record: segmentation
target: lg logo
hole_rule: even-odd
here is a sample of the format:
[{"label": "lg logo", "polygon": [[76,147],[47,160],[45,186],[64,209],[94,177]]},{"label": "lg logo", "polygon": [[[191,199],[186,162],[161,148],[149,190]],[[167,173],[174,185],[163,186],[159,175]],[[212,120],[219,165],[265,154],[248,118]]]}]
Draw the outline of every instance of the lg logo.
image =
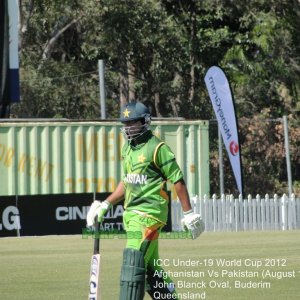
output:
[{"label": "lg logo", "polygon": [[0,223],[0,230],[6,229],[7,231],[21,229],[20,223],[19,212],[18,208],[14,206],[9,206],[5,208],[2,213],[2,223]]}]

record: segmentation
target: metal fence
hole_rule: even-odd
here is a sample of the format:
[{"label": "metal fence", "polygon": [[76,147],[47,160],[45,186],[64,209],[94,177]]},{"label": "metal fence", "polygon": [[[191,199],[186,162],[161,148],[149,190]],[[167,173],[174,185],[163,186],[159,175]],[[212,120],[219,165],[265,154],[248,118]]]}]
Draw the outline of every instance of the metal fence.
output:
[{"label": "metal fence", "polygon": [[[287,131],[287,125],[283,118],[270,119],[257,117],[249,118],[242,117],[238,119],[239,125],[239,135],[241,150],[243,183],[244,189],[243,194],[247,196],[248,193],[256,193],[262,195],[268,194],[273,195],[275,190],[281,196],[283,193],[300,195],[300,159],[300,118],[292,117],[288,118],[288,134]],[[232,170],[229,159],[223,144],[218,135],[218,126],[215,120],[209,120],[209,127],[210,159],[210,195],[214,194],[231,194],[238,195],[236,183]]]},{"label": "metal fence", "polygon": [[[281,197],[275,194],[272,199],[268,194],[264,198],[258,195],[254,198],[249,194],[246,200],[241,197],[235,199],[233,195],[223,195],[220,199],[214,194],[211,199],[205,196],[203,198],[193,197],[191,202],[195,212],[201,214],[202,218],[205,223],[205,230],[213,232],[222,231],[239,231],[262,230],[285,230],[300,229],[300,198],[296,198],[294,194],[289,197],[285,194]],[[181,220],[183,216],[181,206],[179,201],[172,201],[172,230],[177,231],[182,230],[181,224]]]}]

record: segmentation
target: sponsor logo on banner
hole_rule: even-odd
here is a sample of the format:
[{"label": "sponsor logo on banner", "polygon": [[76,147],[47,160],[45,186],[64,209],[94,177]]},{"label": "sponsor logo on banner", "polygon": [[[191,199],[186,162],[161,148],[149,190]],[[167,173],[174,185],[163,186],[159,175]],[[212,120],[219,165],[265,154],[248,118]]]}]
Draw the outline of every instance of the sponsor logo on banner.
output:
[{"label": "sponsor logo on banner", "polygon": [[229,145],[230,153],[235,156],[236,155],[238,154],[239,150],[239,146],[237,142],[235,141],[231,141]]},{"label": "sponsor logo on banner", "polygon": [[3,210],[2,215],[2,221],[0,224],[0,230],[5,230],[10,231],[14,230],[21,229],[19,214],[19,211],[17,207],[13,206],[8,206]]},{"label": "sponsor logo on banner", "polygon": [[[95,195],[91,193],[82,194],[55,194],[27,196],[12,196],[0,196],[0,237],[17,235],[24,236],[71,234],[82,234],[84,229],[86,229],[86,215],[94,198],[102,201],[107,198],[110,193],[96,193]],[[123,220],[123,216],[124,208],[121,201],[119,204],[114,206],[109,210],[100,226],[100,231],[111,232],[117,232],[124,233]],[[167,226],[164,227],[163,231],[171,231],[171,220],[169,215]]]},{"label": "sponsor logo on banner", "polygon": [[[102,202],[110,193],[100,193],[95,195],[91,194],[64,194],[50,195],[20,196],[16,199],[14,196],[6,197],[0,197],[0,237],[9,236],[15,236],[19,234],[22,236],[41,235],[60,234],[82,234],[82,229],[86,227],[86,216],[94,197]],[[103,223],[101,223],[101,231],[124,231],[122,219],[123,208],[120,203],[114,207],[107,214]]]},{"label": "sponsor logo on banner", "polygon": [[[61,222],[65,222],[77,220],[86,220],[86,217],[89,210],[90,206],[61,206],[56,208],[55,213],[55,219]],[[124,230],[123,225],[122,218],[124,210],[123,205],[116,205],[110,209],[104,218],[105,222],[100,225],[100,229],[104,231],[108,231],[115,230],[122,231]]]},{"label": "sponsor logo on banner", "polygon": [[243,192],[241,161],[238,137],[237,122],[235,112],[233,99],[230,88],[229,83],[223,71],[219,67],[213,66],[207,71],[205,78],[205,82],[213,107],[224,143],[228,154],[235,178],[239,192],[242,194]]}]

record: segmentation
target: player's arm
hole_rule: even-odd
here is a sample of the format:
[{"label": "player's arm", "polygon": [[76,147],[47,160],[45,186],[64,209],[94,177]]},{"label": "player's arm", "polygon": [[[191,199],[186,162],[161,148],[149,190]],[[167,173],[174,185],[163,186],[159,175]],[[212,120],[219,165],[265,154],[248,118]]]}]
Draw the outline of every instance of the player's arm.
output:
[{"label": "player's arm", "polygon": [[166,179],[167,179],[174,184],[175,190],[179,199],[181,203],[182,208],[185,213],[192,210],[188,191],[185,182],[183,178],[183,174],[177,162],[174,154],[169,147],[165,144],[159,144],[159,149],[156,149],[154,159],[155,164]]},{"label": "player's arm", "polygon": [[112,205],[114,205],[118,203],[122,200],[124,199],[125,191],[125,189],[123,181],[120,181],[117,187],[114,192],[107,197],[105,201],[109,202]]},{"label": "player's arm", "polygon": [[91,206],[88,212],[86,220],[87,220],[87,226],[92,226],[94,225],[95,217],[98,216],[98,221],[99,223],[103,222],[104,216],[111,207],[112,206],[118,203],[124,198],[125,190],[124,184],[123,181],[120,181],[117,187],[114,192],[107,197],[105,201],[101,202],[97,200],[94,201]]},{"label": "player's arm", "polygon": [[181,203],[182,208],[184,212],[188,212],[188,211],[192,210],[188,192],[186,185],[183,179],[180,180],[173,184],[174,185],[177,195]]},{"label": "player's arm", "polygon": [[194,213],[190,201],[188,191],[186,185],[184,181],[182,172],[176,161],[174,154],[168,146],[163,145],[156,151],[157,155],[157,161],[156,165],[160,168],[160,170],[165,177],[173,183],[178,197],[180,201],[183,210],[184,216],[182,220],[182,224],[185,229],[190,231],[193,239],[197,238],[204,230],[204,224],[199,214]]}]

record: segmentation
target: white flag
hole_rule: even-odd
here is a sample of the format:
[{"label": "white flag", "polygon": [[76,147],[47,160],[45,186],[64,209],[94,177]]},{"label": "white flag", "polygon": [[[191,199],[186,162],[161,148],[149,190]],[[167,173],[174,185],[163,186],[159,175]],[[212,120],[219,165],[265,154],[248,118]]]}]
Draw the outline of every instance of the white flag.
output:
[{"label": "white flag", "polygon": [[230,87],[227,78],[222,69],[216,66],[212,66],[207,72],[205,76],[205,82],[216,116],[218,123],[226,149],[229,156],[230,161],[236,181],[239,192],[243,195],[243,188],[241,168],[241,162],[239,141],[238,137],[237,124],[233,100]]}]

